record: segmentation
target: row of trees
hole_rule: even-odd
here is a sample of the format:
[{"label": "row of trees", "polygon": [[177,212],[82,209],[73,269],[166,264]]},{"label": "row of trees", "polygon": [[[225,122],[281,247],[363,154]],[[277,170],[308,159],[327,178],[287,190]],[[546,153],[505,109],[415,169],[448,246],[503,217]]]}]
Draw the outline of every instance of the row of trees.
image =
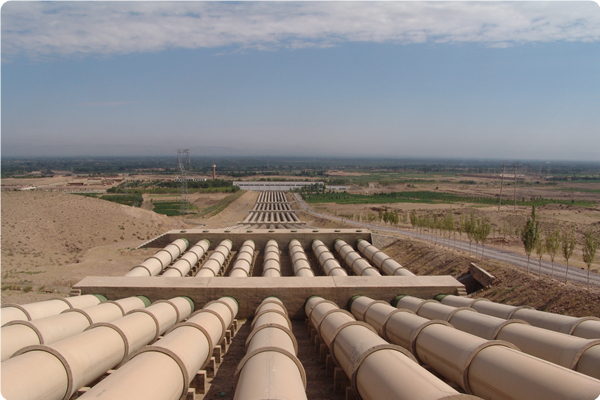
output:
[{"label": "row of trees", "polygon": [[[536,217],[535,207],[532,207],[532,212],[521,231],[521,238],[527,257],[527,273],[529,273],[529,265],[531,254],[534,250],[538,258],[539,268],[538,276],[541,275],[541,261],[545,253],[548,254],[551,260],[551,272],[553,275],[553,266],[555,257],[560,249],[566,262],[565,283],[568,279],[569,260],[572,256],[578,241],[572,229],[563,230],[562,234],[558,226],[548,235],[544,238],[539,225],[539,222]],[[587,282],[589,291],[589,285],[590,267],[595,257],[599,242],[596,234],[592,229],[588,229],[585,233],[581,244],[582,246],[583,260],[587,267]]]}]

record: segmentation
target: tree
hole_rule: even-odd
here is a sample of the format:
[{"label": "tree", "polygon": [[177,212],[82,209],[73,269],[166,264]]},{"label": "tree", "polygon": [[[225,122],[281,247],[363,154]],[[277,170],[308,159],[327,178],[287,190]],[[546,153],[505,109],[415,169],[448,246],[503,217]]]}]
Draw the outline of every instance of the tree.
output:
[{"label": "tree", "polygon": [[535,206],[533,206],[531,215],[527,219],[526,223],[521,232],[521,239],[526,253],[528,258],[527,265],[527,273],[529,273],[529,265],[530,257],[531,253],[535,247],[539,238],[539,223],[536,219],[535,210]]},{"label": "tree", "polygon": [[464,230],[468,237],[470,246],[469,249],[469,256],[471,253],[471,248],[472,242],[474,238],[474,234],[476,226],[475,220],[474,213],[475,212],[471,211],[470,219],[465,219],[465,223]]},{"label": "tree", "polygon": [[484,220],[478,220],[477,223],[477,235],[478,239],[482,244],[482,261],[483,259],[484,251],[485,247],[484,247],[491,230],[491,225],[489,224],[487,219],[482,219]]},{"label": "tree", "polygon": [[590,267],[595,257],[596,251],[598,247],[598,240],[594,232],[590,229],[584,234],[583,247],[583,262],[587,265],[588,269],[587,274],[587,278],[588,292],[589,290],[589,283]]},{"label": "tree", "polygon": [[562,237],[561,242],[562,254],[565,259],[567,264],[566,268],[565,281],[566,283],[568,280],[568,272],[569,266],[568,262],[574,251],[575,246],[576,244],[575,233],[571,230],[569,231],[564,231]]},{"label": "tree", "polygon": [[545,243],[546,251],[550,257],[552,262],[551,273],[553,276],[553,265],[556,254],[560,246],[560,232],[557,225],[557,228],[550,235],[546,237]]},{"label": "tree", "polygon": [[541,261],[546,249],[545,246],[544,242],[542,239],[541,234],[536,244],[535,249],[538,259],[539,266],[538,277],[541,277]]}]

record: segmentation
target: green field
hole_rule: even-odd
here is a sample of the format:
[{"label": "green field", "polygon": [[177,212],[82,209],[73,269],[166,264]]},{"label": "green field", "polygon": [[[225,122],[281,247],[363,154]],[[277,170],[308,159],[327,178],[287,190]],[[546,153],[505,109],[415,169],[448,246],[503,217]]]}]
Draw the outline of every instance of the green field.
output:
[{"label": "green field", "polygon": [[[152,203],[154,206],[153,211],[157,213],[162,214],[169,216],[173,216],[180,215],[180,201],[157,201]],[[196,207],[189,203],[190,214],[196,214],[198,210]]]},{"label": "green field", "polygon": [[[498,204],[498,199],[486,197],[458,196],[454,194],[442,192],[422,191],[416,191],[412,192],[403,192],[381,193],[370,195],[339,193],[322,193],[318,194],[310,193],[304,193],[303,198],[309,203],[326,203],[349,204],[368,204],[375,203],[379,204],[398,203],[468,203],[492,205]],[[577,201],[553,199],[541,199],[530,200],[518,200],[516,205],[525,206],[542,206],[546,204],[567,204],[587,207],[596,205],[596,202],[586,201]]]},{"label": "green field", "polygon": [[124,195],[104,195],[100,197],[100,199],[134,207],[140,207],[143,201],[142,195],[138,194],[126,194]]}]

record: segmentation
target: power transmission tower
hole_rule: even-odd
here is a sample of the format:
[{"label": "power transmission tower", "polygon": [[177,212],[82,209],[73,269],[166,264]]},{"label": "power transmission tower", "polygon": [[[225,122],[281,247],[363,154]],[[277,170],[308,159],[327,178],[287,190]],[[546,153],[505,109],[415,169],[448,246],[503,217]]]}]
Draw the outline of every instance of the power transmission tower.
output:
[{"label": "power transmission tower", "polygon": [[517,176],[517,167],[519,163],[520,162],[516,162],[514,165],[514,212],[516,212],[516,201],[517,203],[516,196]]},{"label": "power transmission tower", "polygon": [[500,196],[498,210],[499,212],[501,207],[502,201],[502,195],[503,181],[505,173],[505,163],[503,163],[503,170],[501,178]]},{"label": "power transmission tower", "polygon": [[189,169],[190,164],[189,153],[189,149],[178,149],[178,164],[180,171],[180,215],[187,215],[189,212],[188,191],[186,174],[186,170]]}]

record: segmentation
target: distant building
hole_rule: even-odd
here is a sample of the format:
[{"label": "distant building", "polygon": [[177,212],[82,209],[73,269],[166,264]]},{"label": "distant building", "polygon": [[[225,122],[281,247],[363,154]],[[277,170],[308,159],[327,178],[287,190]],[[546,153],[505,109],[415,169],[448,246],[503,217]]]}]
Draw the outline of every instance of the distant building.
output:
[{"label": "distant building", "polygon": [[282,182],[272,181],[234,181],[232,185],[237,186],[241,189],[252,191],[287,191],[313,185],[318,185],[322,186],[325,184],[322,182],[288,182],[280,181]]},{"label": "distant building", "polygon": [[327,184],[326,189],[330,190],[339,191],[347,191],[349,190],[349,186],[347,185],[328,185]]}]

